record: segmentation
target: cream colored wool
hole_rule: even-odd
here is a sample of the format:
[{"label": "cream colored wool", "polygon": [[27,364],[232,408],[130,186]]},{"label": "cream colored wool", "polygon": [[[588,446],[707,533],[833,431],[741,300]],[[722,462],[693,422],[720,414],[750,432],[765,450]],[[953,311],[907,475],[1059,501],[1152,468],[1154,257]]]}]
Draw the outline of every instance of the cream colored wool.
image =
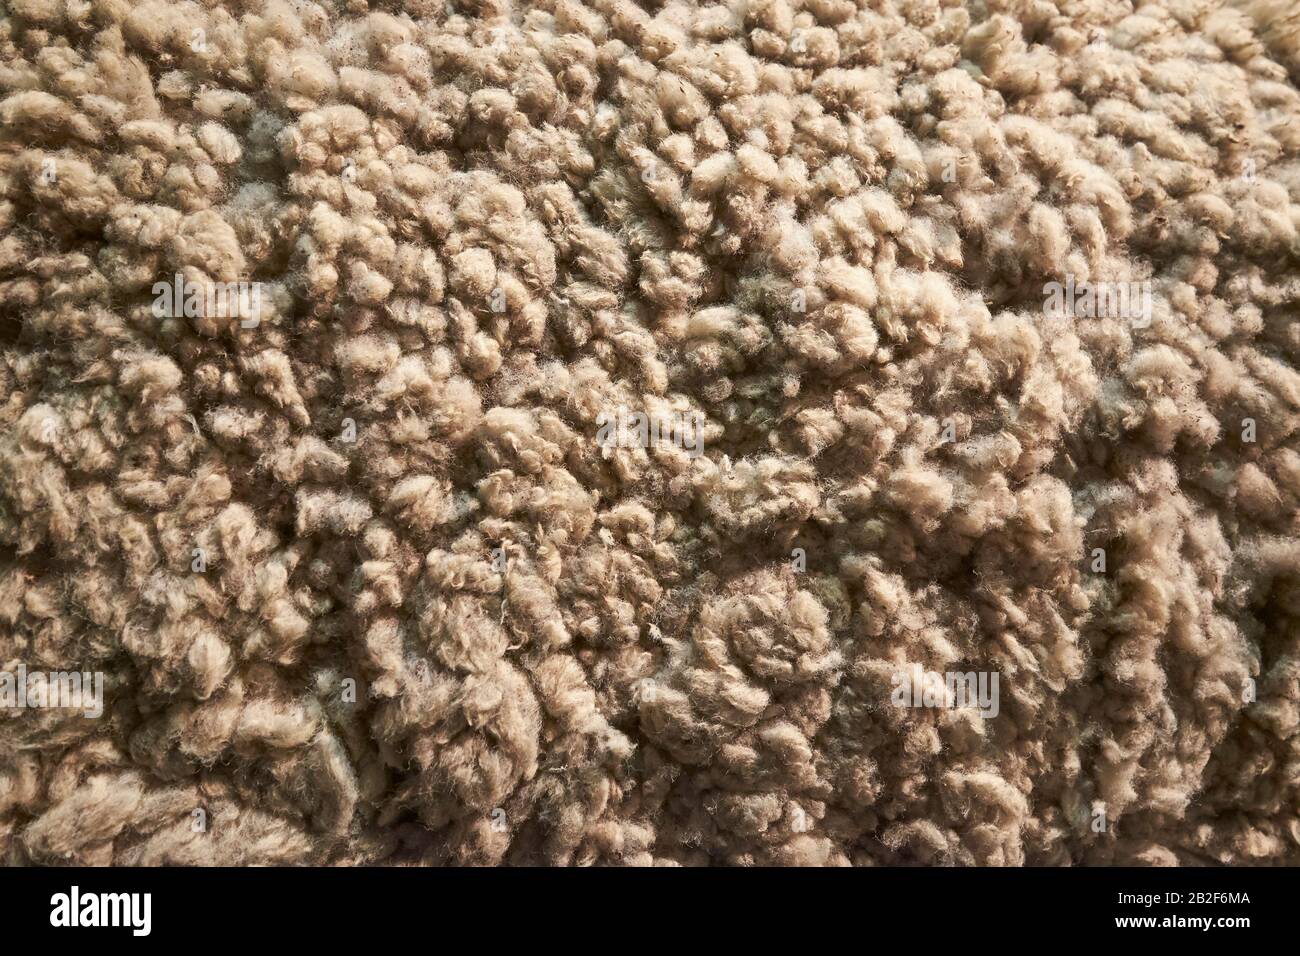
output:
[{"label": "cream colored wool", "polygon": [[[1300,863],[1300,24],[1287,2],[1201,0],[645,0],[338,0],[8,0],[0,29],[0,668],[101,670],[108,680],[103,718],[50,709],[0,712],[0,854],[7,863],[857,864]],[[909,667],[1000,674],[1000,713],[893,706],[891,676]],[[180,273],[190,282],[263,282],[262,322],[153,316],[151,287]],[[1152,322],[1047,316],[1042,287],[1068,278],[1152,283]],[[598,415],[615,407],[705,418],[704,450],[598,446]]]}]

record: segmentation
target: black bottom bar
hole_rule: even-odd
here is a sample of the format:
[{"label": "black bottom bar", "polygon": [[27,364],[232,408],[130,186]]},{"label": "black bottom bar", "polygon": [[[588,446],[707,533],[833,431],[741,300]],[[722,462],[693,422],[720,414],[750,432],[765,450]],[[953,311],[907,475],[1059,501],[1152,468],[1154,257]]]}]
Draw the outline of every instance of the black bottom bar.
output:
[{"label": "black bottom bar", "polygon": [[[694,948],[715,937],[733,950],[748,939],[772,949],[790,934],[815,934],[827,942],[848,929],[858,936],[873,924],[887,935],[891,925],[906,935],[992,934],[1049,932],[1039,940],[1184,940],[1196,934],[1207,942],[1231,944],[1246,934],[1279,934],[1294,927],[1295,871],[1287,869],[1098,869],[620,870],[238,869],[208,870],[9,869],[0,872],[7,937],[16,945],[29,936],[98,938],[116,945],[262,943],[283,939],[298,944],[383,946],[387,940],[424,939],[436,949],[480,943],[498,947],[515,939],[560,946],[615,940],[690,939]],[[74,909],[78,924],[116,922],[117,926],[72,926]]]}]

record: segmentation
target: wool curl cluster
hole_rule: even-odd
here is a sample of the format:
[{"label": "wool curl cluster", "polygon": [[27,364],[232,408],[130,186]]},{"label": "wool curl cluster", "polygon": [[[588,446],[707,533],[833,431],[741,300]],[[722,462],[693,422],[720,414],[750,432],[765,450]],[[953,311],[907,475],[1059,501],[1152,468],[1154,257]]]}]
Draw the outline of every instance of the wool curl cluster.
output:
[{"label": "wool curl cluster", "polygon": [[[103,672],[104,716],[49,709],[0,710],[0,860],[36,864],[1297,864],[1300,856],[1300,17],[1282,0],[644,0],[9,0],[0,20],[0,667]],[[1000,711],[895,705],[896,675],[914,669],[999,674]],[[261,283],[261,322],[155,313],[155,282]],[[1145,282],[1154,294],[1149,323],[1045,310],[1046,283]],[[670,441],[602,446],[595,434],[613,407],[702,421],[703,455]]]}]

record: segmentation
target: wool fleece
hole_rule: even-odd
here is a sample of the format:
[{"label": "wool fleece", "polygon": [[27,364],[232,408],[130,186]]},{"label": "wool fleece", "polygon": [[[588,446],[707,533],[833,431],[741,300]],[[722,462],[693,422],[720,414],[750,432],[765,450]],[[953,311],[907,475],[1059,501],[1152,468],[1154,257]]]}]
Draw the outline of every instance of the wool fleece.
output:
[{"label": "wool fleece", "polygon": [[993,865],[1300,864],[1300,13],[1285,0],[451,0],[6,0],[0,32],[0,666],[30,688],[102,674],[102,714],[47,693],[0,701],[0,859],[11,864]]}]

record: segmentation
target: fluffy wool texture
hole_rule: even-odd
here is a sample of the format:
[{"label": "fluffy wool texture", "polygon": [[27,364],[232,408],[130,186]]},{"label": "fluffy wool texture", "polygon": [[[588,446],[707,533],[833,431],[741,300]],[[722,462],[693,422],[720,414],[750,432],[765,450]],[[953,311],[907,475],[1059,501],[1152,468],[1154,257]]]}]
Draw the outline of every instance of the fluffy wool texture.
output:
[{"label": "fluffy wool texture", "polygon": [[[336,0],[6,0],[0,49],[0,668],[104,673],[105,714],[34,708],[0,711],[0,859],[49,864],[1300,864],[1300,16],[1281,0],[727,0]],[[261,323],[153,314],[154,282],[262,282]],[[1068,279],[1150,282],[1151,323],[1045,311],[1043,285]],[[999,674],[1000,710],[895,705],[895,675],[913,668]],[[597,443],[600,415],[616,408],[704,420],[704,451]]]}]

